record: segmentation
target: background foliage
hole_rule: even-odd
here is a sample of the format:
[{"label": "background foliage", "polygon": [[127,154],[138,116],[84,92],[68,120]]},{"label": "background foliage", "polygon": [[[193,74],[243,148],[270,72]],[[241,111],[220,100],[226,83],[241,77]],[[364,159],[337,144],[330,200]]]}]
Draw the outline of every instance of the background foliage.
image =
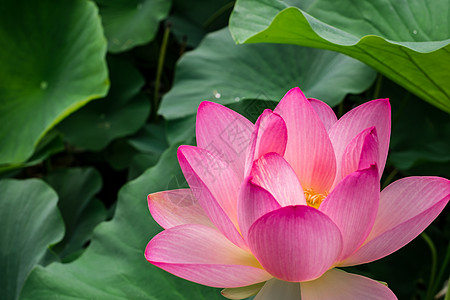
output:
[{"label": "background foliage", "polygon": [[[231,1],[223,0],[153,0],[113,1],[63,0],[59,1],[2,0],[0,6],[0,62],[0,299],[223,299],[219,290],[181,280],[149,264],[143,256],[145,245],[161,229],[152,219],[147,209],[146,194],[187,185],[175,160],[178,145],[195,143],[195,114],[198,104],[204,100],[214,101],[230,107],[254,121],[265,108],[273,108],[287,90],[298,85],[307,95],[328,102],[339,116],[358,104],[376,98],[390,98],[392,107],[392,130],[390,152],[382,184],[409,175],[430,175],[450,177],[450,75],[448,0],[428,2],[381,0],[370,1],[292,0],[288,1],[246,0]],[[386,282],[400,299],[431,299],[443,289],[450,270],[450,216],[447,208],[426,231],[426,235],[378,262],[351,268],[355,272]]]}]

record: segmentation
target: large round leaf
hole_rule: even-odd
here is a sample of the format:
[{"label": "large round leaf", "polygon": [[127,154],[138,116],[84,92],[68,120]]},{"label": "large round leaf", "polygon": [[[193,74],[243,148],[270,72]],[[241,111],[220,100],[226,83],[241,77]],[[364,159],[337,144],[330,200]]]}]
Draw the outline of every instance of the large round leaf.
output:
[{"label": "large round leaf", "polygon": [[235,103],[243,99],[280,100],[289,89],[299,85],[307,96],[321,99],[332,105],[339,103],[348,93],[360,93],[370,86],[373,81],[375,74],[371,68],[351,58],[333,52],[288,45],[273,45],[269,44],[247,45],[235,45],[227,28],[208,35],[197,49],[185,55],[178,64],[173,88],[163,98],[159,112],[168,119],[180,118],[195,113],[200,102],[204,100],[214,101],[223,104]]},{"label": "large round leaf", "polygon": [[[48,175],[43,179],[56,191],[59,197],[58,206],[65,224],[66,232],[63,240],[57,245],[53,249],[63,258],[69,254],[81,249],[83,245],[89,238],[95,225],[91,226],[91,232],[87,232],[83,238],[78,237],[79,243],[74,242],[74,237],[82,226],[86,224],[85,215],[94,215],[95,219],[99,219],[98,215],[104,214],[104,218],[96,223],[99,223],[105,219],[106,215],[102,206],[94,206],[90,204],[95,201],[94,195],[98,193],[102,185],[102,179],[98,171],[93,168],[71,168],[58,170]],[[98,214],[89,211],[89,207],[98,207],[100,211]]]},{"label": "large round leaf", "polygon": [[91,100],[102,96],[106,93],[108,85],[106,64],[104,60],[106,45],[96,7],[92,2],[84,0],[67,0],[55,1],[49,0],[29,1],[1,0],[0,5],[0,39],[2,43],[0,50],[0,137],[2,145],[0,149],[0,164],[24,162],[33,153],[33,149],[46,132],[65,117]]},{"label": "large round leaf", "polygon": [[145,44],[153,39],[157,31],[160,21],[166,17],[170,9],[171,4],[171,0],[95,0],[99,7],[105,32],[108,39],[108,50],[114,53],[121,52],[132,48],[135,46]]},{"label": "large round leaf", "polygon": [[154,167],[148,170],[136,180],[130,182],[121,189],[115,215],[112,221],[99,225],[94,232],[94,236],[90,246],[79,259],[69,264],[54,263],[45,268],[39,267],[34,270],[27,281],[21,295],[21,299],[71,300],[75,299],[118,300],[138,299],[157,300],[171,300],[175,299],[186,300],[196,299],[203,300],[223,299],[219,290],[198,285],[176,277],[148,263],[144,257],[144,250],[148,241],[162,229],[153,221],[148,210],[146,197],[148,193],[165,190],[175,181],[173,177],[181,173],[176,157],[177,145],[173,145],[162,157],[160,162]]},{"label": "large round leaf", "polygon": [[303,10],[285,3],[295,1],[249,0],[238,0],[230,21],[230,28],[237,43],[255,43],[259,42],[284,43],[334,50],[361,60],[420,97],[445,111],[450,112],[450,74],[448,70],[450,66],[450,20],[448,16],[450,5],[448,0],[423,1],[409,0],[400,1],[394,0],[364,0],[354,1],[316,0],[308,7],[303,6]]},{"label": "large round leaf", "polygon": [[30,271],[42,258],[48,246],[60,240],[64,234],[64,225],[57,207],[58,196],[47,184],[40,180],[34,179],[18,181],[20,180],[5,179],[0,182],[0,283],[1,299],[6,300],[17,299],[23,284]]},{"label": "large round leaf", "polygon": [[57,129],[64,133],[64,139],[77,146],[85,149],[97,151],[102,149],[108,145],[111,141],[119,137],[125,136],[138,130],[145,122],[148,116],[150,109],[150,100],[143,94],[139,92],[145,83],[144,79],[137,69],[128,61],[115,58],[109,58],[108,63],[111,81],[111,88],[108,93],[107,97],[88,104],[70,116],[58,125]]},{"label": "large round leaf", "polygon": [[[36,165],[42,162],[51,156],[55,154],[64,150],[64,142],[62,136],[58,132],[54,130],[50,130],[39,142],[35,149],[33,155],[25,162],[16,164],[0,165],[0,174],[3,175],[7,172],[17,172],[17,169]],[[13,176],[7,176],[4,178],[11,177]]]},{"label": "large round leaf", "polygon": [[234,1],[226,0],[217,0],[213,1],[209,0],[174,0],[172,12],[168,19],[172,24],[171,30],[178,40],[192,47],[196,47],[207,33],[225,27],[228,23],[229,16],[234,5]]},{"label": "large round leaf", "polygon": [[163,121],[158,123],[149,123],[142,127],[140,131],[133,136],[129,138],[128,143],[136,149],[141,152],[146,153],[151,153],[155,154],[160,155],[167,149],[168,145],[166,136],[165,129],[166,124]]}]

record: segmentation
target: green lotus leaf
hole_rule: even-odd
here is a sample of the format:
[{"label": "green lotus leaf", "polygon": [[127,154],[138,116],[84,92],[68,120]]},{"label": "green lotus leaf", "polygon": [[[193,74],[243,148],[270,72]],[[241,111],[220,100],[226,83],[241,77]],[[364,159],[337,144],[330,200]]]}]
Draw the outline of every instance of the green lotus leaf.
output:
[{"label": "green lotus leaf", "polygon": [[32,269],[43,257],[46,252],[47,247],[59,241],[64,236],[64,225],[57,207],[58,196],[43,180],[33,179],[23,180],[5,179],[0,181],[0,283],[1,299],[8,300],[18,299],[23,283]]},{"label": "green lotus leaf", "polygon": [[300,1],[238,0],[236,4],[230,20],[230,30],[237,43],[284,43],[326,49],[340,52],[355,58],[369,65],[384,75],[430,103],[450,113],[450,74],[448,70],[450,66],[450,38],[448,13],[450,6],[449,0],[424,1],[366,0],[355,1],[347,0],[340,1],[328,0],[307,1],[309,5],[303,5],[302,9],[288,4]]},{"label": "green lotus leaf", "polygon": [[145,122],[148,116],[150,109],[150,100],[140,91],[145,83],[144,79],[137,69],[128,61],[110,57],[108,60],[111,82],[111,88],[108,93],[107,97],[88,104],[73,114],[58,125],[57,129],[61,131],[64,135],[65,140],[75,145],[84,149],[96,151],[103,149],[113,140],[133,133],[139,129]]},{"label": "green lotus leaf", "polygon": [[138,45],[142,45],[148,43],[155,37],[160,21],[167,17],[171,6],[171,0],[95,0],[99,8],[106,36],[108,40],[108,51],[115,53],[126,51]]},{"label": "green lotus leaf", "polygon": [[217,0],[213,1],[207,0],[173,0],[173,9],[168,21],[172,23],[171,30],[177,39],[182,43],[184,43],[191,47],[196,47],[208,32],[215,31],[224,27],[228,24],[228,20],[235,1],[225,0]]},{"label": "green lotus leaf", "polygon": [[[106,220],[108,216],[108,212],[103,203],[98,199],[93,199],[87,205],[80,216],[69,240],[67,239],[62,252],[59,253],[59,258],[65,263],[70,262],[78,258],[85,250],[85,246],[91,240],[94,228],[102,222]],[[64,243],[63,240],[60,244]]]},{"label": "green lotus leaf", "polygon": [[58,170],[48,175],[43,179],[56,191],[59,197],[58,206],[65,224],[66,232],[64,239],[57,245],[53,249],[63,258],[72,252],[81,249],[85,240],[77,244],[72,241],[77,230],[84,215],[90,214],[87,208],[94,199],[94,195],[98,193],[102,185],[102,179],[98,171],[93,168],[71,168]]},{"label": "green lotus leaf", "polygon": [[102,158],[115,170],[123,170],[129,168],[133,157],[139,153],[134,147],[130,145],[128,139],[124,138],[114,140],[114,141],[107,146],[101,153]]},{"label": "green lotus leaf", "polygon": [[170,120],[167,123],[167,137],[169,144],[180,143],[178,142],[183,142],[187,144],[195,145],[195,125],[196,115],[192,113],[191,115],[184,117],[176,119]]},{"label": "green lotus leaf", "polygon": [[141,176],[125,185],[119,192],[119,197],[114,218],[110,221],[100,224],[94,231],[94,236],[89,247],[81,257],[69,264],[54,263],[46,267],[37,267],[30,275],[23,289],[21,299],[71,300],[75,299],[118,300],[138,299],[159,300],[169,300],[173,299],[188,300],[194,299],[203,300],[218,300],[223,298],[220,294],[220,290],[199,285],[176,277],[150,264],[144,257],[144,249],[151,238],[161,230],[149,214],[146,197],[150,193],[168,189],[172,184],[177,182],[173,177],[182,176],[176,157],[176,152],[178,145],[174,145],[165,152],[157,165],[149,169]]},{"label": "green lotus leaf", "polygon": [[153,166],[157,163],[160,157],[161,156],[155,153],[149,154],[143,153],[139,153],[135,155],[134,155],[130,163],[129,168],[128,177],[127,175],[128,180],[131,180],[136,178],[143,173],[144,173],[144,171]]},{"label": "green lotus leaf", "polygon": [[149,153],[161,154],[167,149],[168,145],[166,136],[165,129],[166,124],[163,122],[158,122],[160,123],[147,124],[141,128],[142,129],[133,136],[128,139],[128,143],[140,152]]},{"label": "green lotus leaf", "polygon": [[450,121],[449,114],[425,102],[387,79],[383,79],[380,94],[381,97],[391,97],[392,111],[392,130],[390,146],[390,153],[388,157],[388,163],[394,167],[404,175],[413,175],[422,176],[426,175],[435,176],[450,177]]},{"label": "green lotus leaf", "polygon": [[236,45],[226,28],[214,33],[208,34],[199,47],[183,56],[177,66],[173,88],[163,97],[159,112],[168,120],[178,119],[195,113],[200,102],[206,100],[217,102],[224,105],[238,102],[244,99],[272,100],[279,101],[288,90],[296,86],[301,87],[306,96],[321,99],[331,105],[336,105],[349,93],[359,93],[371,86],[376,73],[370,68],[358,61],[338,53],[317,49],[305,48],[292,45],[276,45],[268,44],[246,45]]},{"label": "green lotus leaf", "polygon": [[2,145],[0,149],[0,164],[17,164],[26,161],[32,154],[35,147],[47,131],[73,112],[91,100],[105,95],[108,88],[107,70],[104,58],[106,51],[106,44],[96,6],[91,1],[81,0],[60,0],[25,1],[5,0],[0,2],[0,40],[4,41],[0,49],[0,138]]},{"label": "green lotus leaf", "polygon": [[[36,165],[42,162],[47,159],[51,156],[64,150],[64,142],[62,137],[60,133],[55,130],[50,130],[39,142],[35,149],[33,154],[26,162],[15,164],[4,165],[0,165],[0,174],[4,175],[10,172],[11,174],[19,171],[18,169],[22,168]],[[8,177],[13,177],[11,176],[5,176]]]}]

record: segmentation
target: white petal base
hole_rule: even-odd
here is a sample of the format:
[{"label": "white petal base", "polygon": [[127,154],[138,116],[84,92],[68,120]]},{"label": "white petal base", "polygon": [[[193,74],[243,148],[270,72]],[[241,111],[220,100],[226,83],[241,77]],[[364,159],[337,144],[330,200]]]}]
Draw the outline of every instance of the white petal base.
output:
[{"label": "white petal base", "polygon": [[292,282],[282,281],[278,279],[274,278],[267,281],[261,290],[256,296],[253,300],[273,300],[277,299],[290,300],[300,300],[300,283]]},{"label": "white petal base", "polygon": [[349,273],[336,269],[331,269],[319,278],[315,280],[301,283],[301,300],[375,300],[396,300],[397,298],[389,288],[381,283],[363,276]]}]

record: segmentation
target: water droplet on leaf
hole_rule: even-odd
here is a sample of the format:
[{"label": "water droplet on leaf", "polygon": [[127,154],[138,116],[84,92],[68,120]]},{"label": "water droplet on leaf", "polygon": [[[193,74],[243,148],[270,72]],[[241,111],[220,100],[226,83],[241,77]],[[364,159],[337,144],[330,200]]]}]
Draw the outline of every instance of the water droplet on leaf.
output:
[{"label": "water droplet on leaf", "polygon": [[213,93],[215,98],[218,99],[222,96],[221,95],[217,90],[214,90]]}]

